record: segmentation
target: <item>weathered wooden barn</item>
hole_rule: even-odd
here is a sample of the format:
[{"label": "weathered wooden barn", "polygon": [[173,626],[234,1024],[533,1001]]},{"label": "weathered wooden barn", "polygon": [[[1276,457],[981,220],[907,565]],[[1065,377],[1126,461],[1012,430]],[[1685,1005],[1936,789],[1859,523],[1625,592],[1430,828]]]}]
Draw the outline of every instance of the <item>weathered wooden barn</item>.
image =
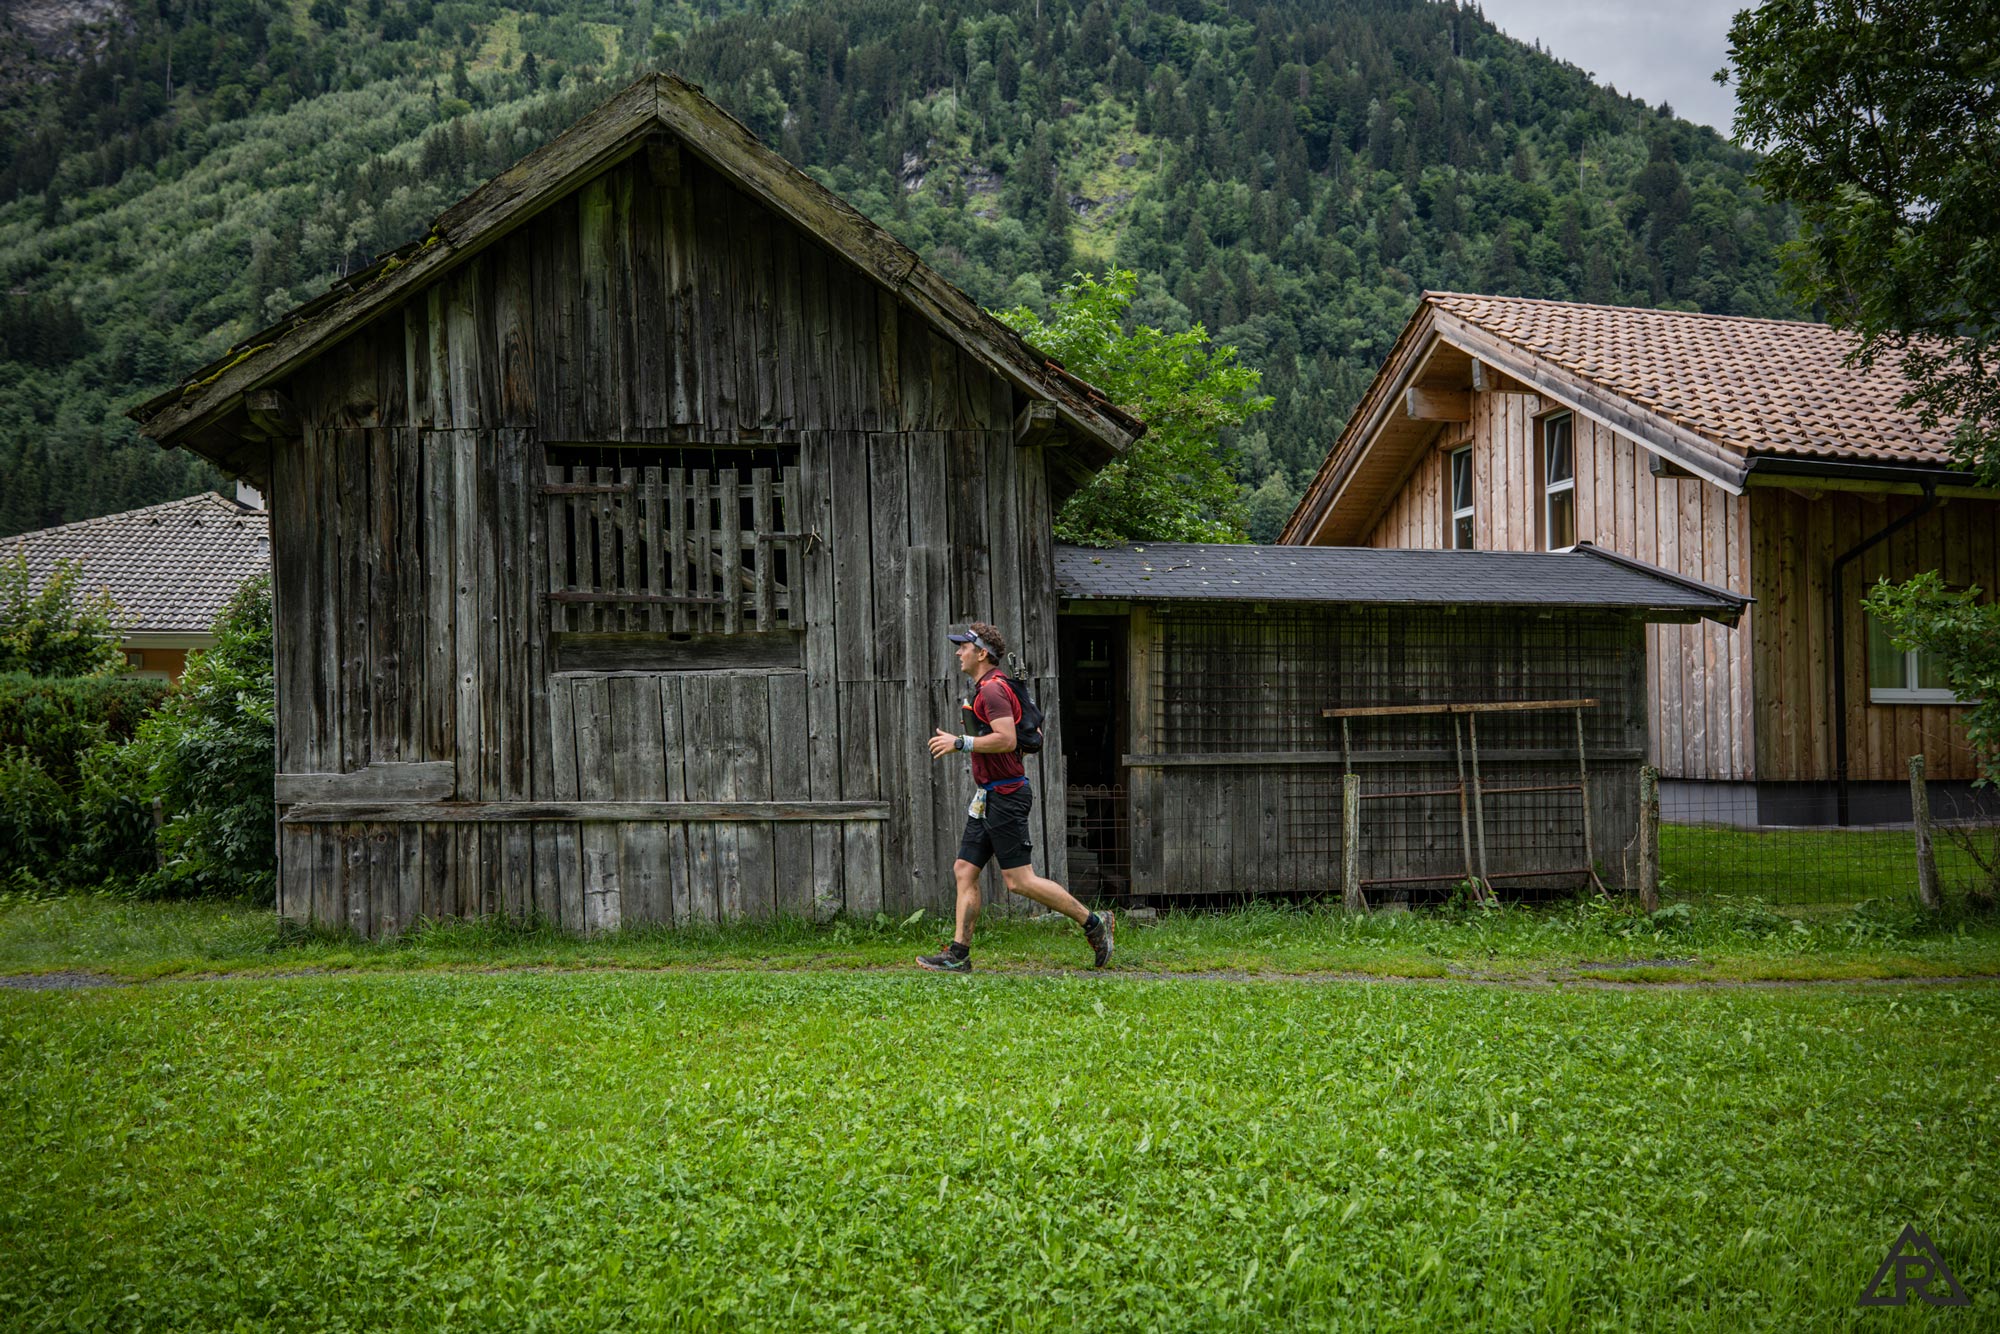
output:
[{"label": "weathered wooden barn", "polygon": [[[250,479],[268,494],[278,628],[279,906],[284,915],[383,936],[421,917],[538,913],[580,932],[633,923],[945,906],[966,789],[963,762],[931,762],[923,742],[956,714],[947,624],[978,615],[1008,628],[1051,713],[1050,754],[1061,748],[1052,506],[1144,428],[999,324],[892,238],[778,157],[686,82],[651,75],[439,217],[428,232],[135,412],[147,433]],[[1063,767],[1032,763],[1045,869],[1063,876]]]},{"label": "weathered wooden barn", "polygon": [[1738,621],[1746,598],[1583,544],[1568,554],[1158,543],[1102,551],[1059,545],[1065,755],[1072,815],[1071,885],[1079,891],[1164,902],[1342,894],[1350,847],[1342,805],[1347,775],[1358,778],[1351,866],[1368,904],[1432,901],[1467,881],[1509,898],[1631,884],[1648,713],[1646,638],[1649,626]]}]

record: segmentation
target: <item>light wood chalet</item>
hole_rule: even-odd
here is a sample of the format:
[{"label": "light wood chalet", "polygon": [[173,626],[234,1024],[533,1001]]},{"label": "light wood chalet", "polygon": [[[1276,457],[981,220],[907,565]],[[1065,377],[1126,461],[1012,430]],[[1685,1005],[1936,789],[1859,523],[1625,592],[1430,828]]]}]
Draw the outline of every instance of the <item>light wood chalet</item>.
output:
[{"label": "light wood chalet", "polygon": [[[1060,755],[1051,515],[1061,497],[1144,428],[992,319],[887,234],[795,169],[682,80],[650,75],[440,216],[421,241],[389,255],[135,412],[148,434],[248,478],[269,496],[277,619],[279,906],[284,915],[382,937],[420,918],[538,914],[579,932],[633,923],[944,907],[969,783],[962,760],[931,762],[923,742],[957,715],[948,625],[976,616],[1005,626],[1036,679]],[[1062,876],[1062,766],[1032,764],[1043,864]]]},{"label": "light wood chalet", "polygon": [[1283,543],[1544,550],[1586,540],[1756,599],[1736,628],[1710,622],[1649,627],[1650,753],[1668,778],[1731,786],[1706,798],[1736,801],[1740,818],[1770,823],[1821,823],[1907,817],[1906,758],[1924,753],[1932,778],[1963,781],[1977,776],[1956,706],[1920,657],[1896,653],[1859,606],[1872,583],[1937,568],[1951,584],[2000,588],[2000,497],[1949,467],[1949,427],[1926,428],[1896,403],[1908,385],[1891,366],[1848,367],[1849,337],[1824,325],[1428,292],[1288,523]]}]

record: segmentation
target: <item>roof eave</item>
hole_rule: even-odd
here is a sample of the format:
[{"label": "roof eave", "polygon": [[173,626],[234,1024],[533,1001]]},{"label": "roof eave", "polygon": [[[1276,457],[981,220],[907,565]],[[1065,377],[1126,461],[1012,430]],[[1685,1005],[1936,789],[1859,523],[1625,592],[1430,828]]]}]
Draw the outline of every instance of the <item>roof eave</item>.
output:
[{"label": "roof eave", "polygon": [[1574,554],[1585,555],[1683,588],[1711,600],[1711,609],[1696,609],[1700,616],[1733,627],[1755,598],[1651,564],[1584,540],[1579,542],[1571,549]]},{"label": "roof eave", "polygon": [[1437,336],[1560,404],[1634,440],[1730,494],[1741,494],[1748,463],[1743,452],[1716,442],[1566,370],[1539,355],[1442,308],[1434,316]]},{"label": "roof eave", "polygon": [[969,355],[1026,394],[1052,402],[1088,466],[1095,469],[1117,457],[1143,434],[1145,425],[1036,352],[1025,341],[926,266],[914,252],[760,142],[748,129],[682,79],[656,74],[638,80],[567,131],[440,214],[423,240],[362,272],[351,292],[321,296],[196,373],[193,379],[130,410],[145,434],[166,446],[189,445],[192,434],[221,420],[247,393],[281,379],[305,361],[526,222],[586,180],[640,150],[648,136],[663,128],[714,169],[795,224],[826,241],[836,252],[932,322]]},{"label": "roof eave", "polygon": [[1304,545],[1323,528],[1353,472],[1400,401],[1407,384],[1424,362],[1423,353],[1429,346],[1435,308],[1425,294],[1368,389],[1277,538],[1280,545]]}]

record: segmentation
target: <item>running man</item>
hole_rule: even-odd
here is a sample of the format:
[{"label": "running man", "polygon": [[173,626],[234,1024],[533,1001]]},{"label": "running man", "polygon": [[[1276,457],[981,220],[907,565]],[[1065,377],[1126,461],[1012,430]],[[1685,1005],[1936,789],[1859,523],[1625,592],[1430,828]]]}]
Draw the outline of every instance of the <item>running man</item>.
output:
[{"label": "running man", "polygon": [[974,621],[966,631],[950,633],[960,669],[973,683],[971,700],[964,708],[969,732],[957,736],[938,728],[928,744],[932,758],[939,759],[955,751],[967,751],[976,788],[953,870],[956,881],[956,932],[953,941],[940,954],[918,958],[920,966],[938,972],[970,972],[970,944],[982,902],[980,875],[987,861],[997,857],[1006,888],[1078,922],[1094,952],[1094,967],[1105,968],[1113,954],[1114,914],[1090,912],[1060,884],[1037,875],[1031,864],[1032,845],[1028,825],[1032,796],[1017,743],[1017,726],[1024,713],[1019,700],[999,671],[1007,642],[992,624]]}]

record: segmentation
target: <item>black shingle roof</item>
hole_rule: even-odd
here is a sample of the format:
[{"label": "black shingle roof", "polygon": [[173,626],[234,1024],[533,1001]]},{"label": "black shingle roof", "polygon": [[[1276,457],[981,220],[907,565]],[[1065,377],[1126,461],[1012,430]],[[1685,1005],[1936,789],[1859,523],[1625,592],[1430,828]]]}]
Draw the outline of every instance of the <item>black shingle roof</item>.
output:
[{"label": "black shingle roof", "polygon": [[1134,601],[1235,601],[1380,605],[1463,605],[1623,609],[1650,613],[1663,620],[1702,616],[1733,623],[1750,599],[1584,544],[1567,553],[1161,543],[1143,543],[1103,549],[1058,544],[1054,553],[1058,591],[1064,599]]}]

